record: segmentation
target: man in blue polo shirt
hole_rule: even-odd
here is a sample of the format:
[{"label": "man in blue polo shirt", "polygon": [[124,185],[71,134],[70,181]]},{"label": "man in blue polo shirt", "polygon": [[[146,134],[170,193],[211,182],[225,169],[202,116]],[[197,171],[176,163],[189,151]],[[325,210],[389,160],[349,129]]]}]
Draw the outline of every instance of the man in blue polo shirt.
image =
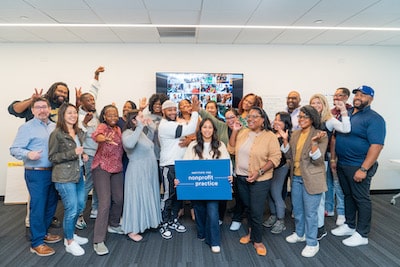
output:
[{"label": "man in blue polo shirt", "polygon": [[363,85],[351,92],[354,94],[353,103],[353,107],[349,112],[352,127],[351,132],[347,134],[337,133],[336,138],[337,172],[341,186],[343,190],[345,203],[345,211],[346,223],[332,230],[332,234],[338,236],[351,236],[341,241],[344,245],[352,247],[368,244],[368,235],[370,231],[371,223],[371,210],[370,188],[371,180],[378,167],[377,159],[383,147],[386,133],[385,121],[379,114],[371,109],[371,104],[374,98],[374,91],[371,87]]}]

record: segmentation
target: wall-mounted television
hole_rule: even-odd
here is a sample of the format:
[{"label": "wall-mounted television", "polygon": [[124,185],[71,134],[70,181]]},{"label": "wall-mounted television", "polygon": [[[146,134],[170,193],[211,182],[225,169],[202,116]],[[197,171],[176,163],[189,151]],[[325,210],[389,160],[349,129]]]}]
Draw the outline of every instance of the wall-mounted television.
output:
[{"label": "wall-mounted television", "polygon": [[237,107],[243,95],[243,74],[237,73],[194,73],[172,72],[156,72],[156,93],[164,93],[168,95],[169,99],[177,103],[183,99],[191,99],[192,95],[197,95],[203,107],[204,107],[208,100],[213,100],[228,107]]}]

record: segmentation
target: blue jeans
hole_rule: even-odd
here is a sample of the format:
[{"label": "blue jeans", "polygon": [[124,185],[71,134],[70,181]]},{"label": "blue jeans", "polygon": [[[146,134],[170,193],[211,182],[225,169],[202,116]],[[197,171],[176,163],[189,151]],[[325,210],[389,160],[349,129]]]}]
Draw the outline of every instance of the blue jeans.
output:
[{"label": "blue jeans", "polygon": [[247,176],[243,176],[237,175],[238,183],[238,188],[240,196],[243,202],[244,206],[248,208],[248,221],[249,229],[251,229],[250,238],[253,242],[257,243],[261,243],[262,241],[263,225],[262,227],[264,208],[265,210],[265,201],[270,190],[271,184],[272,179],[269,180],[250,183],[246,181]]},{"label": "blue jeans", "polygon": [[329,161],[328,163],[327,173],[327,184],[328,190],[326,193],[325,206],[325,210],[330,213],[334,212],[335,202],[335,195],[336,197],[336,207],[337,215],[343,215],[345,214],[344,207],[344,195],[337,176],[335,177],[333,176],[332,172]]},{"label": "blue jeans", "polygon": [[269,195],[268,196],[268,201],[270,209],[271,215],[276,215],[278,219],[284,219],[285,215],[285,210],[286,206],[284,201],[282,197],[282,191],[288,172],[289,168],[288,164],[286,164],[280,167],[281,168],[274,169],[273,176],[271,184],[271,190]]},{"label": "blue jeans", "polygon": [[47,231],[51,223],[57,207],[58,199],[57,193],[54,187],[54,184],[51,179],[52,174],[51,170],[25,170],[25,180],[30,196],[30,211],[29,215],[31,236],[31,246],[36,247],[44,243],[44,239],[48,232]]},{"label": "blue jeans", "polygon": [[219,214],[219,201],[215,200],[205,200],[201,201],[199,200],[191,201],[195,212],[196,223],[197,229],[197,237],[201,239],[205,237],[205,242],[211,246],[220,246],[220,237]]},{"label": "blue jeans", "polygon": [[302,177],[298,176],[293,176],[292,181],[292,188],[291,195],[292,199],[293,211],[295,219],[295,231],[298,236],[301,237],[305,235],[306,239],[306,244],[309,246],[316,246],[318,243],[317,239],[318,223],[317,212],[321,199],[321,194],[308,194],[304,186]]},{"label": "blue jeans", "polygon": [[97,210],[98,206],[98,201],[97,194],[94,188],[94,184],[93,181],[91,168],[94,157],[89,155],[89,158],[87,162],[84,162],[85,174],[85,198],[84,209],[86,206],[86,204],[88,197],[89,192],[93,189],[92,194],[92,210]]},{"label": "blue jeans", "polygon": [[85,190],[83,176],[83,172],[81,168],[81,173],[79,182],[77,183],[70,182],[66,183],[55,183],[55,187],[59,193],[64,206],[64,217],[63,221],[64,231],[64,237],[68,240],[73,239],[73,236],[77,219],[79,215],[84,209]]}]

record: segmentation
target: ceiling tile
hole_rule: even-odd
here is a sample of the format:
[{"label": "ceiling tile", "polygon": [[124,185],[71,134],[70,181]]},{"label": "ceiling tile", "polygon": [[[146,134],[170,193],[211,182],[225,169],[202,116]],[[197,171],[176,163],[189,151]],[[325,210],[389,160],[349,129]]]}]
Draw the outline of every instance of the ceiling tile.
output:
[{"label": "ceiling tile", "polygon": [[176,11],[181,10],[194,11],[200,11],[201,9],[203,0],[168,0],[169,1],[163,0],[143,0],[144,3],[147,9],[149,10]]},{"label": "ceiling tile", "polygon": [[223,43],[232,44],[239,33],[241,29],[198,29],[197,36],[197,42],[200,43]]},{"label": "ceiling tile", "polygon": [[[335,1],[327,0],[323,0],[314,6],[308,11],[300,18],[296,22],[294,25],[299,26],[337,26],[339,25],[361,11],[379,0],[333,0]],[[314,22],[321,19],[322,23],[320,24],[315,24]]]},{"label": "ceiling tile", "polygon": [[116,43],[121,42],[121,38],[120,40],[117,35],[110,29],[104,28],[100,28],[94,29],[84,27],[86,28],[69,28],[69,29],[73,34],[77,36],[85,42],[89,43],[93,42],[94,43],[104,42],[105,43]]},{"label": "ceiling tile", "polygon": [[286,30],[281,33],[281,34],[271,41],[268,43],[273,44],[306,44],[308,40],[309,40],[323,32],[322,30]]},{"label": "ceiling tile", "polygon": [[154,10],[149,12],[151,22],[154,24],[187,24],[191,25],[198,24],[200,15],[199,11],[162,11],[158,10],[154,11]]},{"label": "ceiling tile", "polygon": [[235,40],[235,44],[264,44],[268,43],[279,35],[282,31],[283,30],[273,30],[253,29],[243,29],[240,33]]},{"label": "ceiling tile", "polygon": [[287,26],[292,25],[300,18],[311,8],[320,0],[303,0],[299,1],[285,0],[268,0],[262,2],[251,18],[248,23],[250,25],[260,25]]},{"label": "ceiling tile", "polygon": [[350,40],[363,33],[364,32],[356,31],[344,31],[326,30],[328,31],[324,31],[308,40],[306,43],[312,45],[339,45],[345,43],[345,42]]},{"label": "ceiling tile", "polygon": [[158,33],[156,29],[154,28],[115,28],[117,29],[113,29],[114,33],[125,43],[158,43],[160,42]]},{"label": "ceiling tile", "polygon": [[75,35],[70,31],[66,29],[62,28],[53,28],[50,32],[48,29],[44,28],[31,28],[27,29],[27,31],[41,39],[51,43],[78,43],[86,40],[80,38],[80,37]]},{"label": "ceiling tile", "polygon": [[381,42],[383,43],[384,42],[399,35],[399,33],[387,31],[368,31],[355,37],[350,40],[343,43],[345,45],[382,45]]}]

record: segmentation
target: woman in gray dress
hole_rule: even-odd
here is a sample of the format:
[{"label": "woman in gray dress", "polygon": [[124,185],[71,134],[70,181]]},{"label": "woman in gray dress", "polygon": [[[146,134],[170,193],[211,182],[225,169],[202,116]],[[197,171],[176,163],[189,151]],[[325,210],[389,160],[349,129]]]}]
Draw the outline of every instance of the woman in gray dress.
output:
[{"label": "woman in gray dress", "polygon": [[[158,169],[157,162],[154,151],[153,137],[154,131],[153,125],[150,119],[144,117],[142,113],[137,110],[134,110],[127,115],[128,118],[122,136],[123,145],[129,159],[129,161],[125,176],[124,199],[124,204],[122,220],[122,228],[131,240],[138,242],[143,239],[141,233],[150,228],[157,228],[161,220],[160,198],[158,176]],[[143,131],[146,127],[148,129]]]}]

